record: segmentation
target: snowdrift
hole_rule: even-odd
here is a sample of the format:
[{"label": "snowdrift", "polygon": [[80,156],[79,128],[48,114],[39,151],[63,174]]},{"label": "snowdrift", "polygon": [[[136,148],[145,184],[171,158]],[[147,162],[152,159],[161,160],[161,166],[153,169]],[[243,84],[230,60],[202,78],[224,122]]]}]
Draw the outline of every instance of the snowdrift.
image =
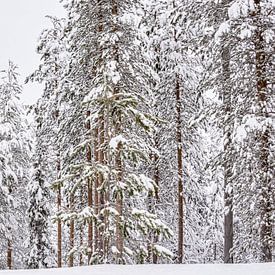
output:
[{"label": "snowdrift", "polygon": [[0,271],[0,275],[71,275],[275,275],[275,263],[268,263],[266,264],[248,264],[230,265],[232,264],[225,265],[221,264],[203,265],[134,265],[130,266],[112,265],[103,265],[84,267],[64,268],[60,269],[24,270],[4,271]]}]

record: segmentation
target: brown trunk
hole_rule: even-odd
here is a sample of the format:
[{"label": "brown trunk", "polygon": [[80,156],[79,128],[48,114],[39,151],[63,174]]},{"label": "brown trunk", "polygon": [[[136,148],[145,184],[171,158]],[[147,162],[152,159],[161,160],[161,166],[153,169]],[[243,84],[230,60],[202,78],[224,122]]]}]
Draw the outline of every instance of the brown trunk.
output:
[{"label": "brown trunk", "polygon": [[[123,234],[121,222],[122,222],[122,215],[123,205],[122,194],[118,193],[120,194],[117,194],[116,203],[116,209],[119,214],[116,218],[116,245],[119,252],[118,258],[118,262],[120,262],[122,260],[123,256]],[[118,146],[117,151],[116,164],[116,168],[118,172],[118,176],[117,181],[120,182],[122,181],[122,163],[120,153],[121,155],[121,143],[119,143]]]},{"label": "brown trunk", "polygon": [[[62,267],[62,229],[61,220],[58,220],[57,227],[57,255],[58,259],[57,260],[58,268]],[[61,188],[59,185],[58,189],[57,200],[57,204],[58,212],[62,211],[61,210]]]},{"label": "brown trunk", "polygon": [[[117,259],[118,263],[122,263],[123,259],[123,251],[124,247],[123,242],[124,242],[122,225],[122,221],[123,203],[122,194],[118,193],[117,195],[116,202],[116,209],[119,215],[117,215],[116,220],[116,246],[119,252],[117,256]],[[115,166],[118,172],[117,177],[117,182],[119,183],[121,182],[123,178],[121,154],[122,145],[120,142],[117,147],[117,151],[116,160]],[[117,2],[116,0],[112,0],[112,16],[117,18],[118,14],[118,7]],[[117,123],[115,131],[116,135],[119,135],[121,132],[121,118],[119,114],[118,113]],[[118,60],[119,62],[117,45],[114,45],[113,50],[114,59],[118,62]],[[114,95],[115,93],[116,95],[119,91],[118,87],[115,86],[113,90]],[[114,32],[118,31],[117,30],[116,24],[113,29],[113,33]]]},{"label": "brown trunk", "polygon": [[178,263],[182,263],[183,261],[183,249],[184,235],[183,237],[184,224],[183,220],[184,220],[183,206],[184,202],[183,201],[183,162],[182,141],[182,134],[181,129],[182,131],[181,122],[181,93],[178,76],[176,76],[176,85],[175,89],[176,97],[176,116],[177,124],[176,128],[177,148],[178,172]]},{"label": "brown trunk", "polygon": [[[95,158],[98,158],[98,163],[101,164],[105,164],[104,152],[104,148],[103,148],[105,141],[105,129],[104,116],[104,112],[103,110],[98,120],[98,127],[96,130],[96,136],[98,136],[97,140],[95,141],[96,145],[95,147],[96,149],[96,153]],[[95,199],[97,202],[97,206],[96,210],[98,214],[101,223],[104,223],[104,219],[103,215],[100,214],[101,210],[104,208],[105,204],[104,191],[100,190],[103,186],[103,177],[100,173],[97,178],[96,198]],[[102,225],[99,230],[98,227],[96,231],[97,236],[97,240],[96,244],[99,257],[103,257],[104,243],[104,238],[103,234],[104,232],[104,228]],[[98,31],[99,35],[103,32],[102,15],[101,6],[102,4],[100,0],[98,0],[99,12],[99,18]],[[99,61],[99,65],[100,67],[102,61],[100,59]],[[98,45],[100,51],[102,50],[100,45]]]},{"label": "brown trunk", "polygon": [[[70,250],[73,250],[74,248],[75,229],[75,223],[73,217],[70,222],[70,239],[69,237],[70,245]],[[70,199],[70,211],[73,212],[74,208],[74,196],[75,195],[71,194]],[[74,265],[74,253],[70,253],[69,260],[69,267],[73,267]]]},{"label": "brown trunk", "polygon": [[[91,257],[93,253],[93,222],[94,221],[90,220],[88,226],[88,245],[90,252],[89,250],[88,257],[88,263],[90,264]],[[88,206],[92,208],[93,201],[92,198],[92,184],[89,180],[88,185]]]},{"label": "brown trunk", "polygon": [[[61,268],[62,266],[62,226],[60,218],[57,223],[57,264],[58,268]],[[60,179],[61,165],[61,161],[60,157],[59,148],[57,148],[57,160],[56,165],[57,179]],[[61,210],[61,200],[62,202],[61,193],[61,187],[59,184],[57,192],[57,212],[59,213]],[[59,110],[56,110],[55,114],[55,118],[58,122],[59,114]]]},{"label": "brown trunk", "polygon": [[11,240],[8,240],[7,256],[7,265],[8,269],[10,269],[11,271],[12,267],[12,249]]},{"label": "brown trunk", "polygon": [[232,123],[233,121],[232,116],[231,89],[228,81],[230,77],[230,50],[228,45],[224,45],[222,51],[222,61],[223,83],[223,102],[225,115],[224,128],[224,155],[225,155],[223,164],[224,170],[224,205],[225,209],[224,220],[224,263],[233,263],[233,258],[231,254],[231,251],[233,247],[233,193],[231,185],[232,177],[233,164],[232,155],[232,135],[233,127]]},{"label": "brown trunk", "polygon": [[[95,202],[95,213],[97,217],[99,213],[99,195],[98,191],[99,185],[99,179],[97,174],[95,184],[94,200]],[[98,128],[95,129],[94,145],[94,149],[95,163],[98,163],[99,159],[98,144]],[[98,250],[99,234],[97,226],[95,226],[95,251],[97,251]]]},{"label": "brown trunk", "polygon": [[[83,228],[81,225],[80,231],[80,235],[79,239],[80,238],[79,242],[81,247],[83,246]],[[79,256],[79,266],[83,266],[83,256],[82,251]]]},{"label": "brown trunk", "polygon": [[[88,255],[88,263],[90,264],[91,257],[93,253],[93,222],[91,219],[88,224],[88,246],[89,250]],[[89,178],[87,183],[88,187],[88,207],[91,208],[92,208],[93,204],[93,189],[92,180],[90,179]],[[88,164],[89,163],[91,163],[92,159],[92,151],[91,144],[90,142],[87,146],[87,151],[86,156]],[[87,113],[87,117],[88,119],[86,127],[88,131],[88,138],[92,137],[91,136],[91,132],[90,134],[91,128],[91,126],[89,118],[91,114],[89,110]]]},{"label": "brown trunk", "polygon": [[[157,202],[159,202],[159,194],[158,190],[159,186],[159,167],[158,165],[159,161],[159,157],[156,153],[154,156],[154,180],[157,187],[154,201]],[[158,258],[156,253],[153,253],[153,264],[157,264],[158,262]],[[160,148],[159,147],[158,140],[158,136],[155,141],[156,149]],[[158,241],[158,236],[155,234],[153,238],[154,238],[154,243],[157,243]],[[154,211],[155,213],[155,208]]]},{"label": "brown trunk", "polygon": [[[99,163],[101,164],[105,164],[104,149],[103,147],[105,142],[105,137],[104,118],[102,115],[99,119],[100,123],[99,138]],[[103,256],[104,244],[103,228],[102,225],[98,235],[99,240],[98,245],[99,255],[102,256]],[[100,214],[100,212],[105,206],[105,201],[104,192],[105,191],[101,190],[99,192],[99,207],[98,211]],[[100,173],[99,178],[99,188],[101,189],[103,188],[104,180],[102,175]],[[102,223],[104,223],[104,217],[101,213],[99,216]]]},{"label": "brown trunk", "polygon": [[[159,200],[159,195],[158,191],[159,183],[159,170],[158,166],[159,158],[158,154],[153,154],[152,156],[151,154],[151,159],[154,164],[153,167],[153,177],[157,188],[155,190],[155,196],[149,194],[148,201],[148,210],[151,214],[156,212],[156,204]],[[151,233],[148,239],[148,246],[147,244],[148,249],[148,253],[147,262],[150,263],[157,264],[158,258],[157,254],[153,251],[153,245],[157,243],[158,241],[158,237],[156,233]],[[155,136],[155,148],[159,150],[158,138],[159,137]]]},{"label": "brown trunk", "polygon": [[[261,173],[260,177],[261,197],[260,203],[261,219],[260,229],[261,249],[262,254],[261,261],[264,262],[272,262],[272,220],[271,197],[271,182],[269,176],[269,165],[270,135],[270,131],[267,126],[267,129],[258,133],[257,139],[260,144],[259,160]],[[263,15],[261,11],[261,0],[254,0],[256,9],[253,15],[254,25],[257,26],[254,42],[256,55],[256,68],[257,90],[256,99],[257,97],[259,117],[262,119],[268,119],[267,100],[267,95],[268,89],[266,72],[267,56],[265,52],[264,28],[262,20]]]},{"label": "brown trunk", "polygon": [[[82,249],[83,245],[83,225],[80,226],[79,239],[79,244]],[[84,206],[83,192],[83,188],[81,188],[80,193],[80,200],[81,206]],[[79,256],[79,266],[82,266],[83,264],[83,257],[82,250]]]}]

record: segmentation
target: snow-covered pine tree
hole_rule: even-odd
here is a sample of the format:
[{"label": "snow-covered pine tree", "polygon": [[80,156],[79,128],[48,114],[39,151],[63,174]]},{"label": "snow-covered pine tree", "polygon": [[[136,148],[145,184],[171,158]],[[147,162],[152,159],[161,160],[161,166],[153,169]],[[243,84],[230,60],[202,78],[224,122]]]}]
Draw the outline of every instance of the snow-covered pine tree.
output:
[{"label": "snow-covered pine tree", "polygon": [[[147,136],[147,142],[153,146],[156,151],[151,153],[151,165],[146,168],[148,169],[143,168],[147,173],[151,175],[155,182],[156,186],[156,192],[155,196],[148,196],[147,209],[151,212],[163,216],[164,213],[162,209],[157,209],[160,201],[159,192],[160,185],[159,170],[159,148],[160,130],[159,126],[161,114],[158,96],[159,96],[158,89],[160,81],[160,56],[159,32],[160,30],[158,16],[160,14],[158,1],[141,1],[141,4],[136,11],[136,20],[136,27],[140,35],[138,35],[141,47],[141,54],[143,54],[143,59],[148,65],[148,74],[151,75],[149,83],[151,92],[150,97],[150,103],[148,102],[152,108],[150,108],[150,113],[153,117],[157,118],[154,123],[154,130],[151,135]],[[145,263],[152,263],[156,264],[158,261],[158,249],[152,250],[152,246],[157,247],[160,241],[157,236],[151,234],[148,239],[148,256]]]},{"label": "snow-covered pine tree", "polygon": [[228,9],[229,19],[227,23],[228,27],[228,32],[232,40],[232,72],[231,77],[233,85],[233,92],[236,98],[235,102],[236,118],[234,131],[236,139],[240,141],[238,145],[237,158],[234,174],[236,182],[235,210],[236,214],[236,229],[238,234],[235,245],[234,254],[237,260],[247,262],[254,261],[267,262],[272,260],[272,248],[273,244],[272,229],[272,210],[274,206],[274,188],[272,162],[274,155],[272,148],[274,141],[274,117],[271,113],[275,103],[274,92],[274,60],[273,49],[270,45],[274,39],[274,1],[260,1],[232,1]]},{"label": "snow-covered pine tree", "polygon": [[[61,106],[60,105],[61,87],[60,83],[68,60],[65,47],[64,37],[64,20],[53,17],[49,17],[52,24],[52,28],[46,29],[41,33],[38,46],[37,51],[41,56],[41,63],[36,71],[28,77],[26,81],[36,81],[44,84],[44,90],[38,106],[39,109],[38,114],[41,126],[41,129],[36,129],[38,136],[39,150],[44,152],[39,165],[42,167],[41,174],[44,178],[45,184],[45,190],[49,188],[49,184],[55,180],[60,176],[60,164],[61,166],[60,153],[62,144],[58,144],[59,123],[60,119],[59,115]],[[57,245],[57,264],[60,268],[62,264],[62,232],[61,221],[57,221],[56,237],[52,237],[52,241],[56,241]],[[61,209],[61,189],[57,189],[57,209]],[[54,193],[50,192],[49,200],[54,203],[55,199]],[[56,232],[49,223],[49,231]],[[52,209],[50,215],[56,212]]]},{"label": "snow-covered pine tree", "polygon": [[[7,70],[1,72],[0,95],[0,162],[1,166],[0,173],[0,225],[0,237],[3,244],[2,248],[6,250],[1,252],[1,263],[7,263],[6,267],[10,269],[18,266],[22,267],[24,262],[24,240],[27,238],[25,213],[26,209],[26,201],[22,198],[26,197],[25,187],[28,180],[28,174],[30,150],[30,146],[27,128],[27,123],[24,117],[24,110],[19,100],[21,91],[21,87],[18,82],[17,67],[10,61]],[[13,259],[16,254],[16,261]]]},{"label": "snow-covered pine tree", "polygon": [[[195,55],[194,48],[191,43],[193,36],[192,31],[189,27],[188,16],[186,10],[189,4],[189,1],[171,1],[166,3],[160,3],[159,23],[161,28],[159,40],[160,48],[160,76],[161,82],[158,88],[160,94],[158,103],[162,112],[161,117],[170,122],[162,124],[160,135],[161,137],[160,144],[161,152],[160,165],[161,175],[163,182],[160,188],[160,197],[166,197],[168,193],[172,194],[170,201],[177,205],[178,209],[172,208],[170,213],[178,213],[170,223],[179,225],[174,229],[177,234],[176,242],[178,247],[177,252],[177,262],[194,261],[198,259],[197,255],[202,253],[203,243],[203,233],[204,221],[202,218],[202,214],[205,209],[204,187],[204,183],[201,176],[202,162],[198,146],[200,131],[195,127],[189,126],[190,119],[196,114],[199,109],[196,100],[197,96],[196,91],[196,86],[198,83],[198,60]],[[167,191],[167,182],[172,182],[170,187]],[[196,246],[191,245],[196,238]],[[177,193],[177,198],[172,196]],[[175,162],[177,168],[175,171]]]},{"label": "snow-covered pine tree", "polygon": [[[76,125],[76,115],[63,123],[70,124],[74,130],[78,125],[78,135],[81,143],[76,145],[73,151],[74,161],[67,166],[71,169],[64,172],[64,180],[60,180],[68,191],[68,196],[75,195],[81,187],[87,186],[87,182],[92,182],[94,193],[97,197],[92,209],[90,206],[60,216],[65,220],[75,219],[76,223],[94,221],[97,236],[92,247],[88,246],[88,252],[93,254],[91,260],[95,262],[128,262],[132,263],[143,262],[148,255],[147,244],[147,237],[150,232],[168,237],[171,231],[156,217],[141,206],[149,193],[155,193],[155,183],[141,172],[142,164],[150,160],[149,156],[151,149],[144,141],[143,137],[147,135],[152,123],[148,111],[149,107],[144,97],[148,93],[146,81],[148,76],[143,73],[148,69],[139,60],[138,45],[131,25],[126,18],[133,6],[132,1],[122,1],[74,1],[69,3],[71,24],[72,58],[71,66],[66,82],[72,84],[68,92],[74,95],[79,107],[78,112],[82,121],[83,128],[79,129],[79,119]],[[86,154],[87,146],[93,146],[96,139],[98,146],[95,150],[92,161],[86,161]],[[161,257],[169,252],[164,249],[158,251]],[[87,127],[83,121],[89,121],[91,128]],[[99,136],[94,135],[97,131]]]},{"label": "snow-covered pine tree", "polygon": [[34,269],[39,268],[48,268],[53,266],[53,253],[51,241],[51,229],[49,225],[50,211],[49,207],[51,199],[50,190],[47,181],[47,177],[45,173],[50,170],[46,167],[48,163],[46,160],[49,156],[47,150],[48,142],[46,145],[44,137],[47,136],[48,127],[43,127],[43,119],[42,117],[45,110],[43,108],[39,103],[44,101],[40,100],[36,105],[35,110],[35,140],[36,144],[33,159],[33,173],[28,187],[29,205],[28,209],[29,229],[29,255],[27,263],[28,268]]},{"label": "snow-covered pine tree", "polygon": [[[198,45],[201,50],[202,62],[205,68],[204,78],[202,82],[202,97],[212,97],[212,102],[208,99],[203,112],[209,114],[205,116],[212,121],[213,113],[216,113],[216,126],[212,125],[212,129],[219,129],[218,138],[223,132],[223,150],[218,151],[216,157],[212,155],[212,160],[216,159],[210,166],[212,167],[216,165],[216,178],[219,177],[221,166],[223,170],[224,207],[224,223],[222,232],[224,232],[224,262],[228,263],[233,261],[232,257],[233,239],[233,185],[232,181],[233,169],[233,154],[234,156],[232,141],[233,136],[234,113],[233,114],[230,72],[230,40],[226,34],[220,29],[221,33],[217,32],[220,26],[222,27],[224,23],[228,18],[227,8],[230,1],[225,0],[220,2],[212,1],[208,3],[195,3],[191,6],[200,11],[197,18],[195,17],[195,24],[201,26],[200,39],[198,39]],[[215,39],[213,39],[215,33],[221,37],[218,52],[215,43]],[[202,15],[208,14],[206,18]],[[222,101],[217,100],[218,96]],[[208,127],[212,124],[207,123]],[[221,189],[220,185],[217,189]]]},{"label": "snow-covered pine tree", "polygon": [[[210,114],[215,113],[218,124],[221,129],[225,127],[227,133],[224,141],[225,149],[221,154],[221,161],[215,163],[231,167],[227,176],[226,193],[230,193],[234,215],[233,222],[234,228],[229,230],[234,234],[232,250],[232,242],[225,251],[227,260],[233,256],[233,260],[237,262],[270,261],[272,242],[271,230],[272,224],[271,211],[273,199],[270,158],[272,154],[273,134],[271,109],[274,104],[274,98],[271,94],[274,63],[268,41],[274,37],[274,31],[271,26],[274,22],[274,4],[270,1],[226,1],[218,2],[212,1],[208,4],[202,3],[201,10],[197,7],[201,18],[203,18],[202,25],[208,25],[204,28],[206,41],[210,41],[208,45],[210,60],[205,79],[204,88],[212,93],[223,97],[223,104],[217,102],[213,104],[214,108],[208,110]],[[213,14],[205,22],[204,14]],[[225,210],[225,215],[230,214],[232,224],[232,212]],[[229,56],[228,47],[230,47],[230,61]],[[227,235],[232,238],[231,234]]]}]

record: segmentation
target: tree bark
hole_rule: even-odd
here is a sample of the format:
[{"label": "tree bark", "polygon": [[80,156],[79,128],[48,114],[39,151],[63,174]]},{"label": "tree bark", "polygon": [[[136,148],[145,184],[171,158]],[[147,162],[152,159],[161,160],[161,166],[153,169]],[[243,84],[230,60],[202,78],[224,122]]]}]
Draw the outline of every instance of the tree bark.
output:
[{"label": "tree bark", "polygon": [[[157,204],[155,203],[159,202],[159,193],[158,189],[159,187],[159,178],[160,180],[159,171],[159,156],[156,154],[154,154],[154,180],[157,187],[154,200],[154,204]],[[153,264],[157,264],[158,262],[158,257],[156,253],[154,251],[152,256]],[[158,238],[157,234],[154,234],[153,238],[153,242],[156,243],[158,242]],[[160,148],[159,147],[158,137],[156,137],[155,142],[156,149]],[[156,209],[154,209],[154,212],[156,212]],[[156,208],[156,205],[153,207]]]},{"label": "tree bark", "polygon": [[[99,196],[98,189],[100,185],[99,184],[99,179],[98,175],[96,175],[95,186],[94,196],[95,206],[95,213],[98,217],[100,205],[99,200]],[[99,155],[98,140],[99,132],[97,127],[96,126],[94,133],[95,137],[94,138],[94,149],[95,163],[97,164],[99,160]],[[95,226],[95,246],[94,250],[97,251],[98,251],[99,239],[99,235],[98,228],[99,227]]]},{"label": "tree bark", "polygon": [[[70,222],[70,236],[69,240],[70,244],[70,251],[74,249],[74,245],[75,231],[75,223],[73,217]],[[74,209],[74,194],[71,194],[70,197],[70,211],[72,212]],[[70,253],[69,260],[69,267],[73,267],[74,265],[74,253]]]},{"label": "tree bark", "polygon": [[[80,227],[79,238],[79,244],[82,249],[83,245],[83,225],[82,223]],[[83,189],[81,186],[80,195],[80,200],[81,206],[84,206]],[[83,264],[83,257],[82,250],[79,256],[79,266],[82,266]]]},{"label": "tree bark", "polygon": [[[117,195],[116,202],[116,209],[119,215],[117,215],[116,220],[116,245],[119,252],[118,257],[118,263],[122,263],[123,255],[123,240],[122,221],[123,203],[122,194],[118,193]],[[122,174],[122,163],[120,153],[121,155],[121,144],[122,143],[118,144],[116,162],[116,168],[118,172],[118,176],[117,180],[119,184],[122,180],[123,175]]]},{"label": "tree bark", "polygon": [[[57,267],[60,268],[62,267],[62,224],[60,219],[58,219],[57,224]],[[56,163],[57,180],[58,179],[60,179],[61,167],[61,162],[59,148],[57,148]],[[59,213],[61,210],[61,204],[62,200],[61,193],[61,187],[59,184],[57,191],[57,212]],[[58,124],[59,112],[58,108],[55,112],[55,118],[57,121]],[[55,85],[57,86],[57,82]]]},{"label": "tree bark", "polygon": [[183,207],[184,203],[183,196],[183,160],[182,141],[182,137],[181,114],[181,91],[179,83],[179,79],[177,75],[176,77],[175,91],[176,97],[176,131],[177,147],[177,151],[178,173],[178,263],[182,263],[183,261],[183,256],[184,234],[184,214]]},{"label": "tree bark", "polygon": [[[101,115],[99,119],[100,124],[99,137],[99,163],[104,165],[105,163],[104,149],[105,137],[105,126],[103,114]],[[99,174],[99,189],[100,187],[99,196],[99,208],[98,210],[101,223],[105,224],[104,223],[104,218],[103,214],[100,214],[101,210],[105,207],[105,199],[103,187],[104,182],[103,175]],[[99,234],[98,239],[99,237],[98,246],[98,251],[100,256],[103,257],[104,249],[104,228],[102,225],[100,231],[99,229]]]},{"label": "tree bark", "polygon": [[[88,247],[90,251],[88,253],[88,263],[90,264],[91,257],[93,253],[93,222],[91,219],[88,224]],[[91,178],[90,180],[89,178],[87,183],[88,189],[88,207],[91,208],[93,207],[93,186]],[[87,151],[86,156],[88,164],[89,163],[91,163],[92,159],[92,152],[91,143],[87,145]],[[88,132],[88,140],[91,136],[90,130],[91,132],[91,126],[89,118],[91,114],[89,110],[87,113],[87,117],[88,119],[86,127]]]},{"label": "tree bark", "polygon": [[[224,263],[233,263],[233,258],[231,253],[233,246],[233,194],[232,177],[233,173],[232,144],[233,121],[232,112],[232,99],[230,83],[229,81],[230,77],[230,52],[229,43],[225,34],[222,41],[222,50],[221,54],[222,64],[222,78],[223,94],[224,124],[223,135],[224,139],[223,150],[224,156],[223,160],[224,178],[224,207],[225,211],[224,216]],[[223,0],[223,6],[226,12],[224,13],[225,19],[228,19],[227,8],[231,0]]]},{"label": "tree bark", "polygon": [[8,240],[7,256],[7,265],[8,269],[10,269],[11,271],[12,267],[12,247],[11,240]]},{"label": "tree bark", "polygon": [[[58,268],[61,268],[62,266],[62,226],[60,218],[57,223],[57,262]],[[61,210],[61,188],[59,185],[57,193],[57,211],[60,212]],[[60,171],[60,159],[58,162],[58,171]]]},{"label": "tree bark", "polygon": [[[260,200],[260,210],[261,220],[260,229],[261,251],[261,262],[272,262],[272,248],[271,244],[272,240],[272,220],[271,197],[271,182],[269,176],[269,161],[270,139],[270,131],[268,126],[264,131],[258,131],[257,140],[260,143],[259,146],[260,180],[261,193]],[[261,11],[261,0],[254,0],[256,9],[253,15],[253,20],[256,27],[254,43],[256,55],[256,69],[257,91],[256,96],[258,107],[259,118],[265,120],[268,118],[268,112],[267,108],[268,102],[267,91],[268,93],[267,68],[266,70],[267,62],[267,56],[265,50],[265,42],[263,34],[264,32],[263,15]]]},{"label": "tree bark", "polygon": [[[118,193],[117,192],[116,203],[116,209],[119,215],[117,215],[116,220],[116,246],[119,252],[117,256],[117,261],[118,263],[122,263],[123,259],[123,232],[121,227],[123,207],[123,203],[122,194]],[[122,167],[123,166],[121,158],[121,153],[122,145],[120,142],[117,147],[117,150],[115,162],[115,166],[118,172],[117,177],[117,183],[119,184],[122,180],[123,176]],[[112,0],[112,15],[114,18],[118,16],[118,5],[116,0]],[[118,135],[121,133],[121,119],[120,114],[117,114],[118,118],[117,117],[117,122],[115,128],[115,134]],[[114,45],[113,50],[113,54],[114,58],[117,62],[119,61],[117,45]],[[119,91],[115,84],[113,91],[114,95],[118,93]],[[117,31],[117,27],[115,24],[112,31],[115,32]]]},{"label": "tree bark", "polygon": [[[98,128],[96,129],[98,136],[98,141],[96,154],[98,154],[98,163],[103,165],[105,164],[104,149],[103,147],[105,142],[105,127],[104,114],[104,110],[103,110],[98,119]],[[102,190],[104,182],[103,177],[100,173],[98,176],[98,182],[96,195],[99,197],[95,199],[99,201],[98,202],[97,212],[101,223],[104,223],[104,218],[102,214],[100,214],[101,210],[105,207],[105,202],[104,191]],[[101,226],[99,231],[97,228],[98,239],[97,243],[98,255],[99,253],[99,258],[103,258],[104,254],[104,238],[103,234],[104,232],[104,228],[105,227]],[[99,12],[99,18],[98,31],[99,35],[103,32],[103,28],[102,19],[103,16],[101,12],[101,6],[102,4],[100,0],[98,0]],[[98,66],[100,67],[102,62],[100,59]],[[98,45],[100,51],[102,51],[101,47],[102,46]]]},{"label": "tree bark", "polygon": [[233,247],[233,200],[232,173],[233,169],[232,150],[232,115],[231,90],[229,86],[228,80],[230,77],[230,50],[228,45],[223,45],[222,54],[222,61],[223,83],[223,94],[224,116],[224,159],[223,163],[224,171],[224,205],[225,209],[224,220],[224,263],[233,263],[233,258],[231,254],[231,251]]}]

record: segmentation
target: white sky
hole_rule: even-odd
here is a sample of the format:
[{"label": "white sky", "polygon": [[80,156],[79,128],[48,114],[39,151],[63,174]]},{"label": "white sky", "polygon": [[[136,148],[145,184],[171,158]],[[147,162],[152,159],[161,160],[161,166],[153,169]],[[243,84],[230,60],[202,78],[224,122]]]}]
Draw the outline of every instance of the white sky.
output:
[{"label": "white sky", "polygon": [[[36,52],[36,48],[38,39],[42,30],[50,26],[49,19],[45,18],[46,15],[51,15],[59,17],[65,17],[65,11],[59,1],[60,0],[0,0],[0,70],[6,69],[9,59],[19,66],[20,80],[22,85],[26,77],[36,69],[39,63],[39,56]],[[26,104],[34,104],[42,92],[42,86],[38,84],[29,84],[23,86],[22,101]]]}]

